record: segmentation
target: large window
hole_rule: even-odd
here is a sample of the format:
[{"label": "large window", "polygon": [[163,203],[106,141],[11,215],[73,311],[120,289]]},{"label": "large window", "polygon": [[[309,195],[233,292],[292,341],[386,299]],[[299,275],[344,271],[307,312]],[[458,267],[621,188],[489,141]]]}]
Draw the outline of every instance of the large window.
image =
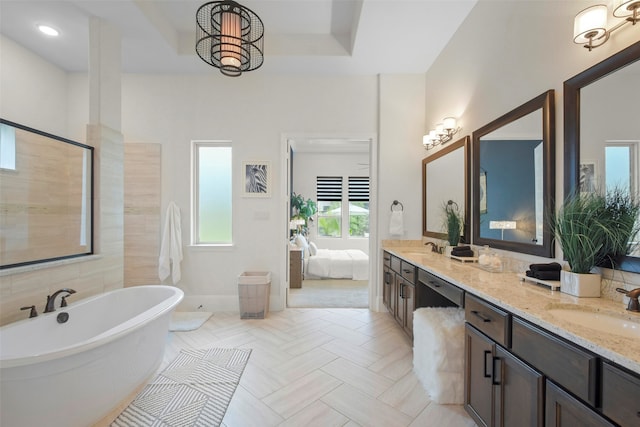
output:
[{"label": "large window", "polygon": [[349,177],[348,181],[349,215],[349,237],[369,237],[369,177]]},{"label": "large window", "polygon": [[340,238],[342,235],[342,177],[317,177],[317,193],[318,215],[318,236],[325,237],[335,237]]},{"label": "large window", "polygon": [[[346,189],[343,185],[343,177],[317,177],[318,226],[318,236],[325,237],[335,237],[339,238],[344,236],[369,238],[369,177],[348,177]],[[348,211],[342,208],[348,206]],[[342,229],[345,223],[345,230]]]},{"label": "large window", "polygon": [[192,241],[194,245],[227,245],[232,244],[232,148],[230,142],[206,142],[198,141],[193,143],[193,179],[194,187],[192,192],[193,198],[192,202],[194,215],[193,224]]}]

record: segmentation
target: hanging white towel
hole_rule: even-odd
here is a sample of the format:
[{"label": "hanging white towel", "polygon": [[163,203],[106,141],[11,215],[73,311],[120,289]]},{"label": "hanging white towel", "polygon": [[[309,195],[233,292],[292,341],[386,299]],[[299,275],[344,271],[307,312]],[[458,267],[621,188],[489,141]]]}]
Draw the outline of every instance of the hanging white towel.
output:
[{"label": "hanging white towel", "polygon": [[183,258],[181,236],[181,228],[180,209],[174,202],[170,202],[167,209],[159,259],[159,269],[158,271],[160,280],[166,279],[171,272],[172,278],[172,282],[175,286],[180,280],[181,276],[180,264]]},{"label": "hanging white towel", "polygon": [[392,235],[401,235],[404,233],[403,216],[403,211],[392,211],[390,219],[389,232]]}]

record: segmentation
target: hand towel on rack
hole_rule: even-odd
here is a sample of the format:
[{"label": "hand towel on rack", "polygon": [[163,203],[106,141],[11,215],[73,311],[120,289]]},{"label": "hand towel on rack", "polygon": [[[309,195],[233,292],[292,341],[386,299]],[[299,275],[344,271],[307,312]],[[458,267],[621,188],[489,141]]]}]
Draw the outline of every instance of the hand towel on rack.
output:
[{"label": "hand towel on rack", "polygon": [[392,211],[390,219],[389,232],[392,235],[401,235],[404,233],[403,216],[403,211]]},{"label": "hand towel on rack", "polygon": [[170,202],[167,209],[159,259],[159,276],[160,280],[166,279],[171,272],[172,278],[172,282],[175,286],[180,280],[181,276],[180,264],[183,259],[181,237],[181,228],[180,209],[174,202]]}]

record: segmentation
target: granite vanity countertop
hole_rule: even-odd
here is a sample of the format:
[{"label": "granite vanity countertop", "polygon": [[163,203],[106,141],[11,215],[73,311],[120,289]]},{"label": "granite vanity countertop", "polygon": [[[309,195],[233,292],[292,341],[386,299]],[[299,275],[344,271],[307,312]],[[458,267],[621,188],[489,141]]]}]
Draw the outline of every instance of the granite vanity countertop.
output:
[{"label": "granite vanity countertop", "polygon": [[629,312],[623,303],[601,298],[579,298],[526,281],[522,281],[515,273],[494,273],[482,270],[477,264],[460,262],[420,247],[400,247],[392,246],[383,249],[476,295],[512,313],[635,372],[640,374],[640,340],[617,335],[612,330],[610,334],[555,317],[549,310],[554,308],[571,309],[579,309],[583,311],[606,314],[616,317],[633,321],[640,324],[640,313]]}]

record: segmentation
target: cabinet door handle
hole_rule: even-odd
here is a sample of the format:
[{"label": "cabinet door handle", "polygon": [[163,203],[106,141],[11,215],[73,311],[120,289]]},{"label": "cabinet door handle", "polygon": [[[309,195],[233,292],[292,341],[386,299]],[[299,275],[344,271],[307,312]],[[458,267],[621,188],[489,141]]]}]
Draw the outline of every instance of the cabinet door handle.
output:
[{"label": "cabinet door handle", "polygon": [[432,287],[438,288],[442,286],[438,283],[434,281],[429,281],[430,284],[434,286]]},{"label": "cabinet door handle", "polygon": [[385,272],[385,284],[390,285],[391,279],[390,281],[391,274],[389,272]]},{"label": "cabinet door handle", "polygon": [[400,287],[399,294],[400,298],[403,298],[404,300],[404,292],[403,294],[404,287],[404,283],[400,283]]},{"label": "cabinet door handle", "polygon": [[492,385],[500,385],[501,383],[501,374],[499,377],[497,373],[499,372],[501,373],[500,368],[501,370],[501,364],[499,365],[500,367],[497,371],[496,366],[496,361],[500,362],[502,360],[498,357],[493,357],[492,360]]},{"label": "cabinet door handle", "polygon": [[490,322],[491,320],[492,319],[483,314],[475,310],[473,310],[470,312],[479,318],[484,322]]},{"label": "cabinet door handle", "polygon": [[491,376],[488,372],[487,367],[487,355],[491,355],[492,351],[490,350],[485,350],[484,353],[484,362],[483,364],[484,370],[483,374],[484,378],[491,378]]}]

